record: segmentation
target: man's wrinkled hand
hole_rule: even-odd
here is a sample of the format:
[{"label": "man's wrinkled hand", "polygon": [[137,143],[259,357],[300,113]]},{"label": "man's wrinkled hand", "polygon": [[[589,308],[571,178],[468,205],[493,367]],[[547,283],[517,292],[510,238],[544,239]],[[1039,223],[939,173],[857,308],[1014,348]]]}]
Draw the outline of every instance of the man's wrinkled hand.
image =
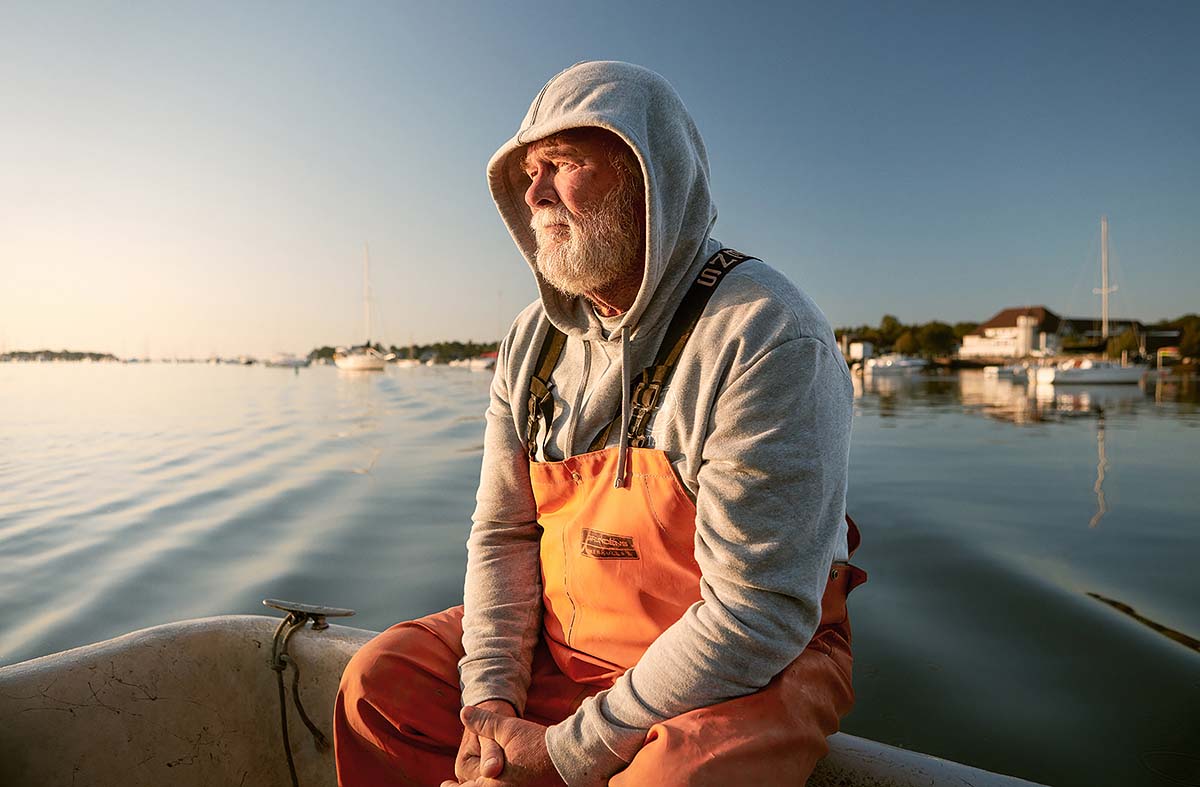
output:
[{"label": "man's wrinkled hand", "polygon": [[[459,783],[464,787],[562,787],[563,783],[552,763],[545,745],[546,727],[533,722],[492,712],[479,707],[467,706],[460,712],[467,734],[476,734],[483,750],[488,742],[495,742],[502,750],[502,770],[493,776],[484,757],[484,773]],[[441,787],[458,787],[454,781],[445,781]]]},{"label": "man's wrinkled hand", "polygon": [[[493,778],[499,776],[504,767],[504,753],[502,747],[495,740],[488,738],[481,739],[471,728],[465,728],[455,763],[455,776],[461,784],[480,778]],[[502,717],[513,717],[517,715],[513,706],[504,700],[488,700],[480,703],[478,707]]]}]

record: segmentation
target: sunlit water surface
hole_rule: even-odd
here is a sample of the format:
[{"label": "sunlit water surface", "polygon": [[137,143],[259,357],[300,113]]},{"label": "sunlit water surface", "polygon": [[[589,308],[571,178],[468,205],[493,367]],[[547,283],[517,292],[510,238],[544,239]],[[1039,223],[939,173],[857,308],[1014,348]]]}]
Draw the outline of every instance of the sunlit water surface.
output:
[{"label": "sunlit water surface", "polygon": [[[865,535],[857,560],[871,580],[852,595],[858,705],[843,727],[852,733],[1058,786],[1200,784],[1200,496],[1200,410],[1193,390],[1176,386],[1031,389],[965,372],[958,377],[868,380],[857,392],[849,508]],[[377,374],[204,365],[0,364],[0,665],[174,620],[227,613],[262,613],[261,599],[270,596],[356,608],[355,625],[373,630],[460,602],[469,519],[479,472],[488,375],[447,368],[393,369]]]}]

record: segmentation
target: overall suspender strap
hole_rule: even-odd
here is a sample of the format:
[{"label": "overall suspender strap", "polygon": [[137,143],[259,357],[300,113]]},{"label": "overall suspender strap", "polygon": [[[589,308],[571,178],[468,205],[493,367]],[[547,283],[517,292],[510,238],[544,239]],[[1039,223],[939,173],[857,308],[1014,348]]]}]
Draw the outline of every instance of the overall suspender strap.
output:
[{"label": "overall suspender strap", "polygon": [[[644,369],[634,381],[631,397],[632,411],[627,433],[628,443],[631,447],[644,447],[647,442],[645,431],[649,421],[660,401],[662,391],[669,380],[682,353],[712,294],[728,272],[745,260],[753,258],[731,249],[718,250],[703,266],[676,311],[661,343],[653,366]],[[589,451],[601,450],[607,442],[613,429],[618,427],[621,416],[619,411],[611,422],[598,434],[589,447]]]},{"label": "overall suspender strap", "polygon": [[545,423],[548,432],[553,420],[554,403],[550,388],[550,381],[553,370],[557,364],[566,342],[566,335],[550,324],[541,346],[535,368],[534,374],[530,381],[526,435],[526,448],[530,460],[536,460],[538,427],[539,420]]}]

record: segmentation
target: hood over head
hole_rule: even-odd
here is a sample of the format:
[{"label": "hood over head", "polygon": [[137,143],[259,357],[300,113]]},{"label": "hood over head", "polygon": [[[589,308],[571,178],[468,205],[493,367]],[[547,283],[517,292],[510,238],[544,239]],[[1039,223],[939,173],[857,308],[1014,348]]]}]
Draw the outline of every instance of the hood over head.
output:
[{"label": "hood over head", "polygon": [[642,67],[618,61],[593,61],[576,64],[553,77],[534,99],[517,133],[498,150],[488,165],[489,186],[501,216],[536,277],[543,306],[551,322],[567,335],[601,338],[601,325],[584,298],[564,295],[543,280],[536,267],[536,238],[530,226],[531,210],[523,199],[530,182],[522,167],[525,145],[569,129],[594,126],[615,133],[633,150],[640,164],[645,188],[645,268],[640,290],[631,308],[623,314],[615,330],[634,334],[639,325],[654,325],[669,317],[689,284],[687,277],[716,219],[716,209],[710,198],[708,157],[697,128],[674,88],[661,75]]}]

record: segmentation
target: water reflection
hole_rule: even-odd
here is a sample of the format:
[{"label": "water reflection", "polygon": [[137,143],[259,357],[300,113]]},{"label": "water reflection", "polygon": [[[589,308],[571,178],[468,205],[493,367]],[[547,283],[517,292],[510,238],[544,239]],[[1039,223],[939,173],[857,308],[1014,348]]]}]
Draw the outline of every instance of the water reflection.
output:
[{"label": "water reflection", "polygon": [[937,375],[853,376],[854,391],[860,412],[887,418],[909,416],[920,410],[960,407],[966,412],[1019,425],[1056,421],[1074,417],[1129,416],[1158,405],[1170,405],[1173,413],[1186,417],[1200,414],[1192,405],[1200,403],[1200,394],[1195,379],[1174,377],[1160,381],[1150,380],[1138,385],[1055,386],[1048,384],[1039,385],[1009,378],[989,377],[978,371],[969,370],[956,373]]},{"label": "water reflection", "polygon": [[1097,511],[1089,521],[1089,528],[1094,528],[1108,511],[1103,489],[1103,483],[1108,464],[1105,448],[1105,419],[1102,411],[1097,422],[1097,449],[1098,453],[1097,468],[1097,477],[1093,489],[1097,499]]},{"label": "water reflection", "polygon": [[1105,487],[1111,476],[1112,460],[1106,432],[1117,422],[1127,429],[1139,416],[1166,417],[1195,427],[1200,421],[1195,379],[1183,377],[1147,381],[1137,385],[1048,385],[985,375],[979,371],[963,371],[956,374],[925,375],[853,376],[857,416],[877,416],[884,428],[897,426],[904,420],[932,419],[940,413],[954,412],[1021,427],[1039,427],[1093,420],[1095,424],[1094,480],[1090,490],[1095,506],[1089,514],[1088,527],[1093,530],[1112,511]]}]

